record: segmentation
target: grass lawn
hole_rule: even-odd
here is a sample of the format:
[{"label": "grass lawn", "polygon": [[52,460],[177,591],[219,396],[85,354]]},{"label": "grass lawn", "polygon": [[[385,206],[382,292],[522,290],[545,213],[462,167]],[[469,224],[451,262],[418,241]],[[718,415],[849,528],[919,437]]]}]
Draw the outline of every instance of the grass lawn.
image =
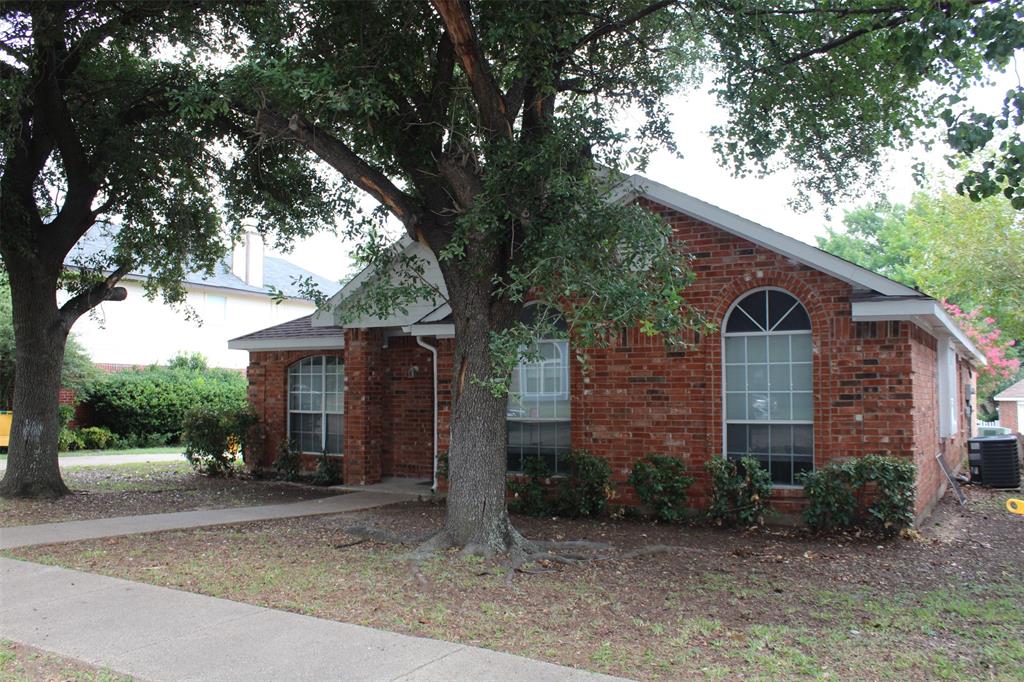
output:
[{"label": "grass lawn", "polygon": [[[63,452],[59,453],[60,458],[75,457],[100,456],[132,455],[139,454],[179,454],[184,451],[182,446],[162,446],[164,447],[96,450],[81,450],[69,452]],[[0,460],[7,460],[7,451],[0,453]]]},{"label": "grass lawn", "polygon": [[28,500],[0,499],[0,527],[119,516],[278,503],[304,500],[338,493],[277,483],[252,481],[238,478],[214,479],[195,474],[185,461],[137,463],[69,468],[63,472],[64,480],[74,494],[55,500]]},{"label": "grass lawn", "polygon": [[[415,542],[440,524],[444,510],[436,505],[409,502],[366,512],[142,535],[15,550],[18,557],[337,620],[486,647],[573,666],[646,680],[709,679],[1006,679],[1019,679],[1024,663],[1024,519],[999,510],[1003,495],[973,489],[971,506],[962,511],[947,499],[918,537],[883,542],[855,537],[816,538],[783,529],[749,532],[660,526],[636,521],[515,520],[528,537],[556,540],[584,539],[609,544],[592,560],[568,566],[543,560],[528,566],[529,573],[507,574],[502,565],[448,552],[414,566],[404,558]],[[409,538],[407,543],[384,541],[398,537]]]},{"label": "grass lawn", "polygon": [[123,676],[79,662],[5,640],[0,640],[0,679],[11,682],[66,682],[130,682],[131,678]]}]

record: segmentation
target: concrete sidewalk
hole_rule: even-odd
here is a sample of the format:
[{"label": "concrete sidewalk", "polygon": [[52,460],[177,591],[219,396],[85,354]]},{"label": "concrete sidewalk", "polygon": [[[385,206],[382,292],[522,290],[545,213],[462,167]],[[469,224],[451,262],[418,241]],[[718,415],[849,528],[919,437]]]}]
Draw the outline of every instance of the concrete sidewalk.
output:
[{"label": "concrete sidewalk", "polygon": [[375,492],[360,492],[300,502],[220,509],[155,514],[0,528],[0,550],[18,547],[178,529],[337,513],[362,510],[408,500],[406,496]]},{"label": "concrete sidewalk", "polygon": [[[97,466],[140,463],[185,461],[184,455],[180,453],[155,453],[147,454],[106,455],[67,457],[59,457],[59,467],[66,468],[89,466]],[[7,462],[5,457],[0,462],[0,471],[6,470]]]},{"label": "concrete sidewalk", "polygon": [[0,558],[0,637],[146,680],[261,681],[294,680],[400,680],[409,682],[491,680],[535,682],[614,680],[604,676],[473,647],[398,634],[65,569]]}]

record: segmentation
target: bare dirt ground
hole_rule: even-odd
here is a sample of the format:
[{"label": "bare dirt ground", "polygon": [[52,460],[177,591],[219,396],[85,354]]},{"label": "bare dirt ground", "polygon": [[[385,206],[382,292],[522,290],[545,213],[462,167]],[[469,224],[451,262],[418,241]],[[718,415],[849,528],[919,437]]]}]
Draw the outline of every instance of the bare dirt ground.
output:
[{"label": "bare dirt ground", "polygon": [[776,528],[750,531],[664,526],[636,521],[580,521],[516,518],[526,537],[554,540],[587,540],[608,545],[589,552],[591,560],[569,565],[543,560],[524,567],[529,572],[509,574],[501,564],[448,552],[414,566],[406,559],[416,540],[440,525],[442,507],[423,503],[407,503],[365,512],[117,538],[17,550],[20,557],[384,629],[482,646],[572,666],[648,680],[710,679],[1021,679],[1024,658],[1024,518],[1004,511],[1005,494],[972,488],[966,510],[947,497],[920,533],[888,541],[854,536],[814,537],[804,532]]},{"label": "bare dirt ground", "polygon": [[301,486],[236,478],[214,479],[195,474],[186,462],[173,462],[100,466],[69,469],[64,472],[65,481],[75,494],[54,500],[13,500],[0,498],[0,527],[133,515],[268,504],[300,501],[340,493]]}]

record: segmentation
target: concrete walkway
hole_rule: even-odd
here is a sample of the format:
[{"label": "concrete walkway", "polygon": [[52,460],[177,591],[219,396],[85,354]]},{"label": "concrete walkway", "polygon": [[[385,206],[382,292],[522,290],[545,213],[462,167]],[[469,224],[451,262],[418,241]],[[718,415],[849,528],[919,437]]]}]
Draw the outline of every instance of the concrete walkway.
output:
[{"label": "concrete walkway", "polygon": [[405,496],[376,492],[361,492],[322,498],[309,501],[234,508],[167,513],[0,528],[0,549],[37,545],[168,530],[337,513],[368,509],[406,500]]},{"label": "concrete walkway", "polygon": [[[153,453],[147,454],[106,455],[86,456],[71,457],[73,456],[59,457],[59,466],[63,468],[89,466],[98,466],[139,463],[185,461],[184,455],[180,453]],[[7,461],[5,457],[0,462],[0,471],[6,469]]]},{"label": "concrete walkway", "polygon": [[293,680],[312,681],[326,680],[479,681],[492,680],[534,682],[614,680],[608,677],[464,645],[403,635],[228,601],[186,592],[21,561],[0,559],[0,637],[146,680],[261,681]]}]

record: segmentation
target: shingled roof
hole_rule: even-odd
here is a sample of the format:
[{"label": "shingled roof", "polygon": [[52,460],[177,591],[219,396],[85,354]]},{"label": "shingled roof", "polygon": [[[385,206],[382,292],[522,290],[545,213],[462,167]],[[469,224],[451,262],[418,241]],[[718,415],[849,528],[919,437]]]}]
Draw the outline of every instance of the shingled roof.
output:
[{"label": "shingled roof", "polygon": [[[186,272],[184,279],[186,283],[252,293],[269,293],[274,289],[280,290],[286,297],[306,300],[306,296],[296,282],[310,278],[325,295],[332,295],[341,288],[339,283],[311,272],[284,259],[272,256],[263,256],[263,288],[250,285],[232,273],[228,260],[223,260],[216,265],[212,274],[201,272]],[[68,267],[73,268],[111,252],[114,247],[114,241],[110,233],[118,230],[118,226],[99,226],[89,231],[69,253],[64,263]],[[129,273],[128,278],[144,279],[152,274],[147,268],[139,267]]]},{"label": "shingled roof", "polygon": [[1006,401],[1011,402],[1020,401],[1024,401],[1024,380],[1021,380],[995,396],[994,401]]},{"label": "shingled roof", "polygon": [[344,348],[344,328],[334,326],[311,326],[313,315],[308,315],[229,340],[229,348],[244,350],[296,350],[314,348]]}]

